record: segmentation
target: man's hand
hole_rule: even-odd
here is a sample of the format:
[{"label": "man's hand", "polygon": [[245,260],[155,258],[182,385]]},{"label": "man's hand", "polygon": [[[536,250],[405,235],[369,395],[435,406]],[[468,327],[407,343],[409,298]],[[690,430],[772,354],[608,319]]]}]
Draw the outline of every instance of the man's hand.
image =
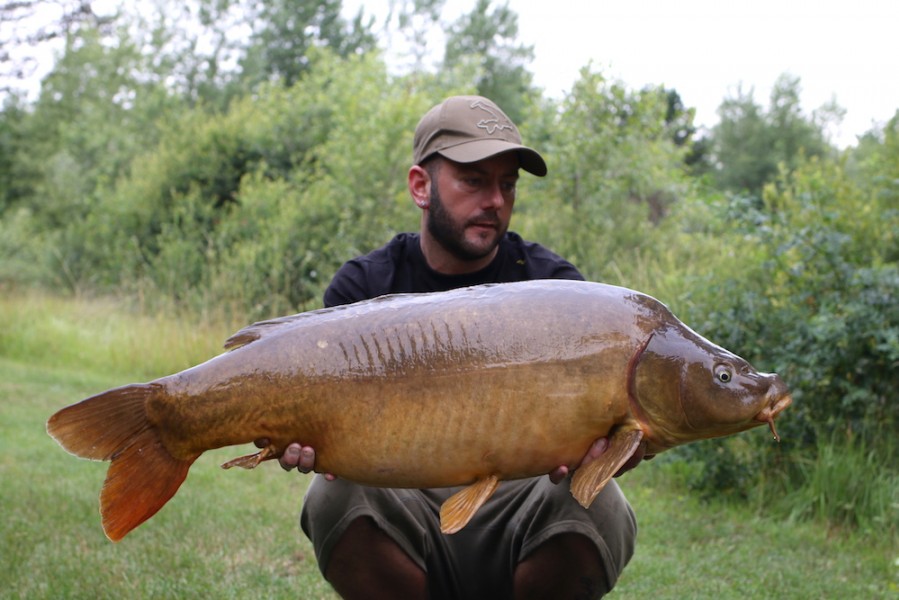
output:
[{"label": "man's hand", "polygon": [[[299,472],[306,473],[313,471],[315,462],[315,453],[313,448],[309,446],[304,446],[299,443],[291,443],[285,450],[279,459],[279,463],[286,472],[296,468]],[[609,441],[607,437],[597,439],[591,446],[586,454],[579,464],[570,469],[568,466],[562,465],[549,474],[551,482],[557,484],[564,480],[570,472],[579,467],[584,466],[597,459],[608,449]],[[638,465],[644,458],[644,449],[641,445],[637,450],[615,475],[617,477]],[[269,444],[268,438],[261,438],[254,442],[257,447],[262,448]],[[330,473],[324,473],[325,480],[332,481],[337,477]],[[653,458],[650,456],[645,459]]]},{"label": "man's hand", "polygon": [[[569,474],[573,470],[586,465],[597,459],[608,449],[609,441],[608,437],[602,437],[597,439],[591,446],[584,457],[579,464],[570,469],[564,465],[559,467],[550,473],[549,476],[552,483],[557,484],[564,480]],[[637,450],[619,470],[614,476],[617,477],[638,465],[644,458],[649,459],[653,456],[645,456],[645,449],[641,443]]]},{"label": "man's hand", "polygon": [[[304,446],[299,443],[290,443],[279,458],[279,463],[286,472],[296,468],[299,472],[306,473],[313,471],[315,463],[315,453],[313,448],[309,446]],[[267,438],[256,439],[254,443],[257,447],[262,448],[270,444]],[[325,479],[332,481],[337,477],[332,474],[326,472],[324,475]]]}]

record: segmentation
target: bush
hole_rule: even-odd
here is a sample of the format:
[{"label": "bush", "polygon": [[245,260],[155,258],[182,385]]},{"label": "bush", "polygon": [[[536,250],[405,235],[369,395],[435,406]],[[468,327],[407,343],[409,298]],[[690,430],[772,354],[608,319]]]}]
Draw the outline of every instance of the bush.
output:
[{"label": "bush", "polygon": [[[184,113],[162,128],[161,141],[135,160],[128,175],[89,193],[81,193],[70,209],[79,218],[69,218],[40,237],[26,240],[21,263],[45,264],[44,270],[28,269],[45,284],[75,291],[140,293],[144,298],[173,299],[200,310],[211,302],[240,308],[250,317],[273,316],[317,304],[329,277],[342,261],[383,243],[397,230],[417,226],[404,191],[415,121],[433,101],[389,80],[384,64],[374,55],[340,60],[323,51],[316,56],[314,68],[290,89],[275,83],[260,89],[256,95],[233,102],[223,115],[198,107]],[[32,223],[26,214],[19,227]],[[21,281],[22,272],[9,273]]]},{"label": "bush", "polygon": [[606,80],[601,74],[584,70],[569,96],[557,107],[551,107],[550,114],[536,119],[527,139],[545,140],[540,147],[548,160],[549,176],[539,181],[525,180],[523,199],[516,207],[516,221],[527,235],[540,241],[578,266],[588,279],[634,285],[628,281],[635,262],[664,248],[670,232],[664,230],[665,218],[671,210],[689,192],[683,167],[686,150],[672,142],[667,121],[667,95],[663,89],[649,89],[637,92],[629,90],[621,83]]},{"label": "bush", "polygon": [[[791,388],[795,402],[777,424],[784,441],[777,449],[760,436],[731,438],[684,449],[684,455],[705,465],[692,483],[703,490],[732,489],[745,498],[761,480],[770,483],[768,496],[780,494],[804,503],[803,494],[817,494],[829,469],[848,470],[857,467],[868,476],[879,471],[890,481],[896,481],[896,445],[883,443],[899,425],[899,403],[894,399],[899,382],[899,267],[892,259],[895,254],[891,242],[899,222],[874,193],[862,193],[847,180],[840,164],[823,164],[813,159],[792,173],[783,173],[776,184],[768,187],[762,201],[736,197],[718,209],[734,223],[726,242],[745,249],[737,254],[759,258],[735,264],[731,275],[722,277],[692,298],[690,317],[700,331],[763,369],[778,371]],[[883,520],[891,509],[881,501],[864,504],[872,513],[857,516],[867,522]],[[828,508],[826,516],[852,522]],[[774,481],[781,486],[776,493],[769,490]],[[853,440],[850,445],[835,442],[844,438]],[[746,439],[757,441],[747,450]],[[819,493],[831,496],[831,489]]]}]

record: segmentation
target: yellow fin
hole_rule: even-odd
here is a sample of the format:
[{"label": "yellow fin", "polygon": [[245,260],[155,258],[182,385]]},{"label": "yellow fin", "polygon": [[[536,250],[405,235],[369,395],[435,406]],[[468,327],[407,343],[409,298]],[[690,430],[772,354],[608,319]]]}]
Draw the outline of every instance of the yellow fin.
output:
[{"label": "yellow fin", "polygon": [[490,498],[497,488],[499,480],[494,474],[482,479],[454,494],[444,502],[440,509],[441,531],[448,534],[456,533],[464,527],[471,519],[479,508]]},{"label": "yellow fin", "polygon": [[597,459],[587,465],[576,470],[572,479],[570,489],[576,500],[585,508],[589,507],[595,498],[614,475],[627,461],[637,449],[643,438],[643,432],[639,429],[620,430],[610,437],[608,449]]}]

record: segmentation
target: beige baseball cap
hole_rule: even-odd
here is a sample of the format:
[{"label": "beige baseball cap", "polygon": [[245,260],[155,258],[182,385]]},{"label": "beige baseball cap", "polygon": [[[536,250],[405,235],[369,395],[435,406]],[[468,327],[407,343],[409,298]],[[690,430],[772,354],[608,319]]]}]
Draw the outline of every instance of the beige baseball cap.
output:
[{"label": "beige baseball cap", "polygon": [[447,99],[427,112],[420,121],[415,131],[413,161],[417,165],[436,153],[458,163],[472,163],[505,152],[514,150],[518,152],[521,168],[537,176],[543,177],[547,172],[546,163],[538,152],[521,144],[521,137],[516,126],[495,103],[481,96],[455,96]]}]

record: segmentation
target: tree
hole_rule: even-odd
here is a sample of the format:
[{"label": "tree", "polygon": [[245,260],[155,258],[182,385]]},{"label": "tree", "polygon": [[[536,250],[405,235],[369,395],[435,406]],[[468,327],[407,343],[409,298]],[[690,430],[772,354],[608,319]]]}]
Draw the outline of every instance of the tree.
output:
[{"label": "tree", "polygon": [[0,35],[0,92],[9,92],[19,87],[17,83],[32,76],[38,65],[37,54],[42,51],[53,41],[62,40],[85,29],[110,29],[114,17],[96,12],[92,0],[1,0],[0,5],[0,21],[6,26]]},{"label": "tree", "polygon": [[526,68],[534,56],[533,46],[523,46],[516,43],[518,32],[518,15],[508,7],[507,3],[490,11],[491,0],[478,0],[473,10],[456,21],[449,29],[443,69],[451,69],[472,60],[480,61],[479,77],[473,83],[479,94],[491,98],[516,122],[521,122],[529,97],[533,94],[532,83],[533,76]]},{"label": "tree", "polygon": [[674,89],[662,89],[666,99],[667,107],[665,117],[665,122],[669,130],[672,141],[678,146],[683,146],[689,143],[696,131],[696,127],[692,124],[695,116],[695,109],[687,108],[678,92]]},{"label": "tree", "polygon": [[0,218],[6,210],[27,194],[27,190],[17,157],[17,153],[26,143],[26,134],[23,124],[27,118],[27,113],[16,96],[11,96],[4,104],[3,109],[0,113]]},{"label": "tree", "polygon": [[278,78],[287,86],[293,85],[309,67],[308,53],[312,46],[327,46],[338,55],[344,57],[369,51],[375,47],[376,42],[371,30],[371,20],[364,22],[361,10],[350,24],[340,16],[341,0],[264,0],[254,9],[248,6],[254,28],[246,55],[241,62],[244,80],[250,82],[251,89],[261,81]]},{"label": "tree", "polygon": [[860,137],[858,145],[850,154],[850,159],[854,172],[859,184],[867,188],[878,188],[878,195],[884,195],[892,197],[895,202],[894,209],[899,209],[899,109],[893,116],[885,125],[872,129]]},{"label": "tree", "polygon": [[745,93],[740,88],[735,98],[725,99],[718,109],[720,120],[711,133],[711,170],[719,188],[733,192],[744,193],[759,198],[764,185],[778,175],[780,165],[792,170],[803,157],[824,156],[832,152],[826,138],[825,129],[826,123],[839,116],[839,109],[830,104],[809,116],[804,115],[800,106],[800,79],[783,74],[775,84],[771,94],[769,107],[766,111],[754,101],[752,91]]},{"label": "tree", "polygon": [[666,215],[686,193],[683,159],[686,149],[674,144],[666,118],[668,114],[668,95],[662,87],[634,91],[585,68],[568,97],[557,107],[550,107],[551,118],[535,119],[532,125],[540,130],[527,132],[527,140],[540,139],[539,146],[547,158],[551,176],[538,181],[522,183],[537,189],[529,190],[517,213],[516,222],[530,229],[528,235],[541,240],[554,250],[574,261],[589,279],[634,284],[633,279],[622,279],[622,274],[641,261],[634,255],[651,252],[655,244],[666,245],[666,238],[660,232],[666,225]]},{"label": "tree", "polygon": [[392,45],[392,34],[390,25],[393,21],[395,14],[398,33],[404,37],[408,52],[412,59],[411,68],[413,72],[421,72],[425,70],[425,60],[429,52],[428,43],[434,31],[441,27],[440,18],[446,0],[391,0],[389,13],[385,23],[385,33],[388,47]]},{"label": "tree", "polygon": [[156,121],[177,103],[157,82],[144,80],[144,59],[137,48],[123,39],[120,44],[110,44],[98,30],[84,29],[78,35],[67,38],[64,52],[53,70],[44,78],[39,98],[27,112],[8,104],[9,117],[16,114],[22,119],[15,127],[7,160],[16,176],[15,190],[8,188],[10,201],[23,202],[50,227],[66,223],[80,212],[99,186],[114,180],[126,170],[132,158],[144,145],[155,141]]}]

